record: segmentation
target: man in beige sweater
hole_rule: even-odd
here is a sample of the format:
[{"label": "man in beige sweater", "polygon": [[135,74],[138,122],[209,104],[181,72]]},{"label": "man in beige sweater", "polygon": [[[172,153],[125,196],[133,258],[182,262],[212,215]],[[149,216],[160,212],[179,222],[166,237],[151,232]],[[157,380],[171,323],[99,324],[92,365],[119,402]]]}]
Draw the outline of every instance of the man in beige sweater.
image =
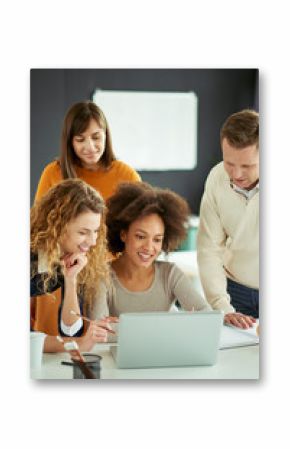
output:
[{"label": "man in beige sweater", "polygon": [[223,310],[225,314],[225,322],[244,328],[250,327],[259,315],[259,146],[259,114],[252,110],[244,110],[230,116],[223,125],[220,136],[223,156],[223,161],[215,166],[211,171],[206,181],[205,189],[200,208],[200,224],[197,241],[197,252],[199,269],[202,283],[207,300],[214,309]]}]

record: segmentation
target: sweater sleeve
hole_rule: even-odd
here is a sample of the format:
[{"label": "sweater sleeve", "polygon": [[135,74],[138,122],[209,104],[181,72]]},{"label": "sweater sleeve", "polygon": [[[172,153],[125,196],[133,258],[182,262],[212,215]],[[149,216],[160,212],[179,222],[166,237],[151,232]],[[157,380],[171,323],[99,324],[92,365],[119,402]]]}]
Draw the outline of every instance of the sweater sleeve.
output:
[{"label": "sweater sleeve", "polygon": [[65,324],[61,318],[60,321],[60,327],[62,334],[62,335],[69,336],[76,336],[79,332],[83,330],[83,321],[80,317],[73,325],[69,326],[65,325]]},{"label": "sweater sleeve", "polygon": [[109,315],[109,310],[108,306],[107,299],[108,290],[104,282],[100,282],[99,286],[96,300],[95,300],[90,314],[90,318],[96,320],[102,319],[103,318]]},{"label": "sweater sleeve", "polygon": [[207,302],[196,290],[193,285],[189,277],[178,267],[172,263],[169,275],[169,288],[172,292],[175,299],[176,298],[182,307],[184,309],[188,311],[208,311],[212,310],[211,306]]},{"label": "sweater sleeve", "polygon": [[130,180],[130,181],[135,182],[139,182],[141,181],[141,177],[133,168],[131,173]]},{"label": "sweater sleeve", "polygon": [[218,188],[214,181],[213,171],[211,172],[207,181],[204,194],[201,202],[200,213],[200,223],[197,238],[197,257],[201,281],[206,297],[213,309],[223,310],[226,314],[236,311],[230,304],[230,298],[227,292],[227,282],[225,272],[223,266],[223,255],[227,236],[221,222],[216,199],[215,194]]},{"label": "sweater sleeve", "polygon": [[44,169],[41,175],[38,185],[35,197],[35,201],[37,201],[43,197],[48,191],[51,187],[61,180],[61,175],[57,172],[59,171],[57,166],[55,162],[47,165]]},{"label": "sweater sleeve", "polygon": [[121,182],[122,181],[129,182],[139,182],[141,181],[141,177],[137,171],[129,165],[122,162],[118,161],[120,165],[120,173],[119,173]]}]

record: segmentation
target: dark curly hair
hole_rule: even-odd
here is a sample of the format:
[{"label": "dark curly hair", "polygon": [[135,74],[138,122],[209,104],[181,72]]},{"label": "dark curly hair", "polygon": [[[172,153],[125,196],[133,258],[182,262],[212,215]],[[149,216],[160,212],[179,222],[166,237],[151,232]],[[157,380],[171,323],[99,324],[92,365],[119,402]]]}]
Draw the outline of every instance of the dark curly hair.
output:
[{"label": "dark curly hair", "polygon": [[156,188],[145,182],[131,183],[120,183],[115,193],[107,202],[107,206],[108,210],[106,219],[107,231],[108,247],[113,255],[124,251],[124,243],[120,237],[121,231],[126,231],[134,220],[156,213],[162,219],[165,229],[165,233],[162,246],[162,250],[167,253],[177,248],[186,237],[187,232],[186,225],[188,221],[190,210],[186,201],[179,195],[168,189]]}]

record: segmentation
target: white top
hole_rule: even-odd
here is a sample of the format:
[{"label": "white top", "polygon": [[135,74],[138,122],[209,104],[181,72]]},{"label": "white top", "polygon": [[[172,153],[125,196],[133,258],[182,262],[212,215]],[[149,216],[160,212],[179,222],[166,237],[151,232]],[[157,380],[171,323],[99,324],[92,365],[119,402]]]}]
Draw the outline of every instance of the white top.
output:
[{"label": "white top", "polygon": [[227,313],[233,312],[234,308],[230,304],[230,299],[226,289],[226,276],[233,280],[246,286],[259,289],[259,189],[255,188],[253,194],[248,198],[233,189],[228,175],[224,169],[223,161],[211,170],[206,182],[205,191],[202,199],[200,211],[200,225],[197,238],[197,252],[200,275],[204,291],[208,301],[214,309],[219,309]]},{"label": "white top", "polygon": [[61,318],[61,324],[60,322],[61,329],[64,335],[68,336],[72,336],[76,335],[78,331],[82,328],[83,324],[83,322],[82,318],[78,318],[71,326],[66,325]]}]

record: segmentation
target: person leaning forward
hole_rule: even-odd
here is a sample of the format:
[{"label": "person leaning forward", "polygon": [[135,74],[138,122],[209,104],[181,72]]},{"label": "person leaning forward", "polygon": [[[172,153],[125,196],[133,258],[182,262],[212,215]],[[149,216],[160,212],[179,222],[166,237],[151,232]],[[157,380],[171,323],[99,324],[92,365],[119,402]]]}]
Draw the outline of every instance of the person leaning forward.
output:
[{"label": "person leaning forward", "polygon": [[197,238],[197,256],[202,285],[207,299],[213,309],[223,310],[225,314],[225,321],[238,327],[247,328],[251,326],[259,316],[259,114],[252,110],[243,110],[232,115],[227,119],[221,129],[220,138],[223,157],[223,162],[218,164],[212,169],[207,178],[200,208],[200,225]]}]

